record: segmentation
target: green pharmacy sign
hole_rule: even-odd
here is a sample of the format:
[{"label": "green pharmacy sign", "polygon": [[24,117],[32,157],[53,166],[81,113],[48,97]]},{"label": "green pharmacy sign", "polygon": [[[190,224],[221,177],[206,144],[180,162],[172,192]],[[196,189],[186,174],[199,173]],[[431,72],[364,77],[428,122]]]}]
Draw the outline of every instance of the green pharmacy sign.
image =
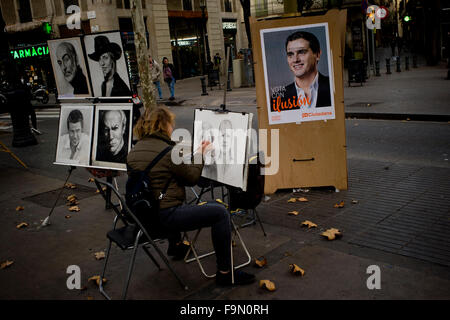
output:
[{"label": "green pharmacy sign", "polygon": [[38,45],[40,46],[35,46],[21,49],[11,50],[11,53],[14,59],[19,59],[31,57],[42,56],[47,55],[49,54],[49,50],[47,45]]}]

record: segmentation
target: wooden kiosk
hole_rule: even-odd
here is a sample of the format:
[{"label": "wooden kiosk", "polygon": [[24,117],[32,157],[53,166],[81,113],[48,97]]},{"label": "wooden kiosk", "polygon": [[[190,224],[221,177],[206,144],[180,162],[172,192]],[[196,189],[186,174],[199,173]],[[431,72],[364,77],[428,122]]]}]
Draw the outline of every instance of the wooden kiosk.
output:
[{"label": "wooden kiosk", "polygon": [[[307,187],[333,186],[338,190],[346,190],[348,185],[347,176],[345,122],[343,81],[343,63],[345,43],[346,10],[333,9],[323,16],[301,17],[284,17],[262,20],[251,19],[251,28],[253,45],[259,130],[267,128],[267,150],[261,150],[270,157],[272,148],[270,136],[273,129],[279,129],[279,168],[276,174],[265,176],[265,194],[274,193],[277,189]],[[328,23],[331,68],[333,75],[334,90],[329,91],[334,97],[334,119],[298,122],[270,125],[263,57],[261,43],[261,30],[268,29],[317,24],[320,23]],[[280,63],[286,63],[285,55],[280,58]],[[269,162],[266,166],[273,165]]]}]

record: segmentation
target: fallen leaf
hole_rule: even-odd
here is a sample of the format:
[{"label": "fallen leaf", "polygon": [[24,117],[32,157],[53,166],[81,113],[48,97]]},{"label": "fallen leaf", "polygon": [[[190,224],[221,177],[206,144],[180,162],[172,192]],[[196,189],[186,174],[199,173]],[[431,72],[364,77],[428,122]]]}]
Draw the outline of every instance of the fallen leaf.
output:
[{"label": "fallen leaf", "polygon": [[297,211],[292,211],[287,213],[290,215],[292,215],[296,216],[300,213]]},{"label": "fallen leaf", "polygon": [[101,251],[99,252],[94,253],[96,260],[100,260],[105,258],[106,257],[105,252]]},{"label": "fallen leaf", "polygon": [[263,257],[261,257],[257,259],[255,259],[255,265],[261,268],[267,264],[267,260],[266,258],[262,256]]},{"label": "fallen leaf", "polygon": [[98,188],[95,193],[98,194],[96,193],[100,193],[100,190]]},{"label": "fallen leaf", "polygon": [[79,212],[80,210],[78,206],[70,206],[68,210],[72,212]]},{"label": "fallen leaf", "polygon": [[94,182],[95,181],[94,178],[89,178],[88,182]]},{"label": "fallen leaf", "polygon": [[291,198],[287,201],[288,203],[292,202],[296,202],[298,200],[295,198]]},{"label": "fallen leaf", "polygon": [[20,211],[24,210],[24,207],[22,206],[17,206],[16,209],[16,211]]},{"label": "fallen leaf", "polygon": [[285,252],[284,255],[287,256],[291,256],[293,255],[289,252]]},{"label": "fallen leaf", "polygon": [[7,268],[15,262],[13,261],[6,260],[6,261],[0,264],[0,269],[4,269]]},{"label": "fallen leaf", "polygon": [[299,200],[298,201],[302,202],[306,202],[310,201],[306,198],[302,197],[297,199]]},{"label": "fallen leaf", "polygon": [[304,270],[297,265],[295,264],[290,264],[289,267],[291,273],[295,275],[298,275],[303,276],[305,272]]},{"label": "fallen leaf", "polygon": [[328,239],[329,240],[333,240],[342,237],[342,233],[337,229],[333,228],[331,228],[320,234],[323,236],[327,237]]},{"label": "fallen leaf", "polygon": [[[95,281],[98,286],[100,285],[100,277],[99,275],[95,275],[88,279],[88,282],[93,281]],[[107,279],[105,278],[103,278],[102,282],[105,283],[107,282]]]},{"label": "fallen leaf", "polygon": [[203,205],[207,203],[205,200],[204,202],[202,202],[198,203],[198,207],[199,206]]},{"label": "fallen leaf", "polygon": [[28,226],[29,225],[25,222],[23,222],[16,226],[17,229],[20,229]]},{"label": "fallen leaf", "polygon": [[312,228],[316,228],[317,226],[318,225],[308,220],[305,221],[303,221],[301,225],[302,226],[306,226],[309,228],[307,229]]},{"label": "fallen leaf", "polygon": [[357,204],[360,202],[357,200],[352,200],[352,204]]},{"label": "fallen leaf", "polygon": [[183,240],[183,244],[186,244],[184,245],[190,246],[190,242],[186,240]]},{"label": "fallen leaf", "polygon": [[264,288],[268,290],[269,291],[275,291],[276,289],[275,285],[272,281],[268,280],[260,280],[259,284],[261,288]]},{"label": "fallen leaf", "polygon": [[65,186],[66,188],[71,189],[75,189],[76,187],[76,185],[71,183],[66,183]]},{"label": "fallen leaf", "polygon": [[67,201],[72,202],[72,201],[76,201],[77,199],[77,198],[75,194],[71,194],[73,195],[70,195],[67,197]]},{"label": "fallen leaf", "polygon": [[65,217],[66,219],[70,219],[71,217],[71,215],[66,215]]},{"label": "fallen leaf", "polygon": [[334,205],[334,208],[343,208],[344,206],[344,201],[342,201],[339,203]]},{"label": "fallen leaf", "polygon": [[67,202],[67,206],[72,206],[77,205],[80,203],[78,202],[80,201],[77,200],[73,201]]},{"label": "fallen leaf", "polygon": [[224,205],[227,209],[228,208],[228,204],[227,204],[220,199],[216,199],[216,203],[217,202]]}]

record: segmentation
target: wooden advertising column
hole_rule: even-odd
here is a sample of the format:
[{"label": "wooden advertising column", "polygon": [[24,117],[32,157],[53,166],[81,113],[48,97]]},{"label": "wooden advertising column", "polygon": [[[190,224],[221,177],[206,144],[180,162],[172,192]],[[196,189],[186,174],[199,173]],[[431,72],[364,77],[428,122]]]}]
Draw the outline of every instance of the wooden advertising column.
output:
[{"label": "wooden advertising column", "polygon": [[[265,175],[265,194],[274,193],[277,189],[307,187],[332,186],[340,190],[346,190],[348,185],[347,171],[345,121],[343,79],[343,64],[345,43],[346,19],[346,10],[339,11],[335,9],[322,16],[302,17],[283,17],[279,19],[261,20],[251,19],[251,26],[254,56],[259,129],[267,129],[268,136],[267,140],[268,150],[263,150],[267,156],[271,158],[271,130],[279,128],[279,170],[275,175]],[[334,95],[335,119],[269,125],[265,75],[264,71],[260,30],[316,24],[318,23],[328,23],[331,64],[333,75],[331,94]],[[282,56],[279,61],[286,63],[286,56]],[[295,78],[291,74],[290,79]],[[332,78],[330,74],[330,82]]]}]

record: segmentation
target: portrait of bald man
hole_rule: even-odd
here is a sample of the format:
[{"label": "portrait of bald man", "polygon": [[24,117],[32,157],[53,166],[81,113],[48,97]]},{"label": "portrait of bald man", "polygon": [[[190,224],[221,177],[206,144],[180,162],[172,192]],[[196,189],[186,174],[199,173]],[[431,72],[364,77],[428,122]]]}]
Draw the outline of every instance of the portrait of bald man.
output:
[{"label": "portrait of bald man", "polygon": [[80,41],[77,37],[77,39],[66,39],[49,41],[49,50],[51,53],[51,57],[54,70],[55,78],[59,96],[63,98],[65,97],[80,96],[89,96],[90,94],[88,80],[86,76],[86,69]]},{"label": "portrait of bald man", "polygon": [[98,140],[96,158],[97,161],[109,162],[125,164],[129,149],[129,126],[130,112],[129,110],[115,109],[109,110],[99,110]]}]

